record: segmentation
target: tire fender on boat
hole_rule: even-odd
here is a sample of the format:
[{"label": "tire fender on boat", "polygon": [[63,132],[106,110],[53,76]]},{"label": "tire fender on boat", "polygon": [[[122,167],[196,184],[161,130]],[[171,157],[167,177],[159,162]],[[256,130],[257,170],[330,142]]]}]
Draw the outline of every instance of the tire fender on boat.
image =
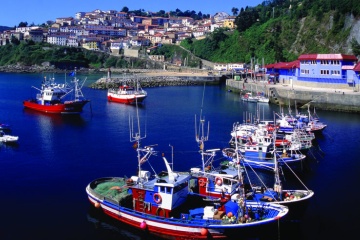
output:
[{"label": "tire fender on boat", "polygon": [[165,209],[161,208],[158,208],[156,211],[156,215],[159,216],[161,216],[161,212],[164,218],[166,216],[166,212]]},{"label": "tire fender on boat", "polygon": [[160,194],[159,193],[155,193],[153,196],[153,198],[154,202],[158,204],[161,203],[162,199]]}]

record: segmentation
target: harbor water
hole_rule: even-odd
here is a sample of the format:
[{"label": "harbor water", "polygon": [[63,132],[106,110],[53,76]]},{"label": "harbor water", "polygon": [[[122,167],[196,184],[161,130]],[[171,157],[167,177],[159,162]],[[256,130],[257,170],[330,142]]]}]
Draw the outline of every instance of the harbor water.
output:
[{"label": "harbor water", "polygon": [[[242,102],[238,94],[226,91],[225,85],[213,86],[183,86],[146,88],[148,96],[143,105],[138,108],[134,106],[108,102],[106,98],[106,90],[89,89],[89,85],[99,79],[103,75],[77,75],[81,79],[87,78],[82,90],[85,97],[92,101],[85,106],[83,113],[78,116],[64,116],[44,114],[23,108],[22,101],[34,97],[37,91],[33,86],[39,88],[45,74],[0,73],[0,122],[11,124],[11,135],[19,136],[18,144],[12,145],[0,143],[0,180],[1,184],[0,217],[0,239],[9,240],[32,239],[84,239],[88,240],[111,239],[151,239],[145,233],[130,228],[94,210],[90,205],[85,190],[86,185],[94,179],[101,177],[130,176],[136,173],[137,165],[136,154],[130,141],[129,120],[139,114],[143,145],[154,145],[158,153],[151,161],[152,168],[158,172],[165,169],[160,154],[165,155],[172,162],[175,170],[187,171],[192,167],[198,167],[202,164],[198,145],[195,139],[195,122],[199,121],[200,116],[210,124],[208,141],[205,142],[205,149],[227,148],[233,123],[253,118],[256,113],[263,119],[270,120],[274,118],[274,113],[281,110],[279,106],[271,104],[259,104]],[[301,179],[308,188],[313,190],[315,194],[302,218],[297,221],[279,222],[278,226],[267,233],[254,233],[253,239],[304,239],[308,240],[323,239],[347,239],[358,234],[357,225],[360,212],[359,204],[360,194],[357,190],[359,181],[360,165],[359,157],[360,151],[360,114],[315,110],[319,116],[328,126],[322,134],[318,135],[299,175]],[[284,189],[297,185],[295,177],[285,175],[283,179]],[[272,185],[273,175],[267,171],[260,174],[268,184]],[[54,78],[61,84],[66,79],[64,74],[49,75]],[[219,163],[224,160],[219,150],[215,159]],[[233,236],[238,240],[242,236]]]}]

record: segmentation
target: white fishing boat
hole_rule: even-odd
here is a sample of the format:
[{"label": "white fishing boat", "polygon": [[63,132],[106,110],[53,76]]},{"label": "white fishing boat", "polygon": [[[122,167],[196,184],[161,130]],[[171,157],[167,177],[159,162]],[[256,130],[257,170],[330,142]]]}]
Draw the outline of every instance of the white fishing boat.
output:
[{"label": "white fishing boat", "polygon": [[0,131],[0,142],[7,143],[15,143],[17,142],[19,138],[18,136],[14,136],[6,134],[4,131]]}]

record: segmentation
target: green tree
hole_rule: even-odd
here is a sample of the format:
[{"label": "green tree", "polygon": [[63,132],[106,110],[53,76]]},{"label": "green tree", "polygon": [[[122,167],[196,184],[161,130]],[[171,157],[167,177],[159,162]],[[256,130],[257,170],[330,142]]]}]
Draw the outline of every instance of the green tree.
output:
[{"label": "green tree", "polygon": [[129,12],[129,8],[125,6],[124,6],[121,11],[121,12],[125,12],[128,13]]},{"label": "green tree", "polygon": [[231,11],[233,14],[233,16],[236,16],[238,14],[239,10],[238,8],[234,7],[231,9]]},{"label": "green tree", "polygon": [[15,45],[19,45],[20,43],[19,39],[14,36],[11,36],[11,41],[10,42]]},{"label": "green tree", "polygon": [[351,40],[351,45],[353,53],[355,56],[360,56],[360,45],[358,41],[354,38]]}]

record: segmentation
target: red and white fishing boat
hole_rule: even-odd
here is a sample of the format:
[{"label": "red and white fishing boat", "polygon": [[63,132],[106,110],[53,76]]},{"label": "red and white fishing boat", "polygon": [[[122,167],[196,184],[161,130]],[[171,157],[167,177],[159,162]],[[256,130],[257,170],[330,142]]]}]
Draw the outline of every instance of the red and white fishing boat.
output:
[{"label": "red and white fishing boat", "polygon": [[[40,91],[39,92],[34,99],[23,100],[23,104],[24,108],[26,108],[42,112],[56,114],[78,114],[82,112],[83,108],[90,100],[85,99],[83,95],[79,86],[79,81],[76,77],[74,72],[69,75],[74,76],[73,80],[69,83],[61,84],[55,83],[54,78],[50,78],[48,81],[45,76],[40,89],[32,87]],[[81,83],[81,86],[84,84],[85,80]]]},{"label": "red and white fishing boat", "polygon": [[128,104],[132,104],[136,102],[138,103],[142,103],[147,96],[147,92],[141,88],[137,80],[136,83],[136,87],[134,87],[126,85],[122,85],[117,89],[110,89],[108,90],[107,97],[108,101]]},{"label": "red and white fishing boat", "polygon": [[[226,174],[218,175],[203,173],[196,171],[191,173],[174,171],[173,164],[169,163],[163,154],[162,158],[167,169],[157,174],[150,163],[150,157],[157,154],[152,147],[156,145],[141,147],[141,140],[146,137],[140,134],[140,130],[136,131],[131,130],[130,135],[137,152],[137,174],[129,178],[125,177],[104,177],[93,180],[86,187],[86,193],[91,204],[101,212],[129,226],[133,226],[147,234],[168,239],[229,239],[235,236],[243,236],[249,232],[260,231],[265,227],[277,227],[278,221],[288,213],[288,207],[273,203],[267,203],[251,201],[247,202],[242,188],[238,187],[231,196],[231,200],[225,198],[219,202],[209,201],[202,191],[196,194],[196,189],[206,188],[205,180],[214,177],[218,186],[225,182]],[[241,186],[243,180],[233,178],[233,185]],[[147,162],[153,173],[143,167]],[[229,188],[223,191],[230,191]]]}]

